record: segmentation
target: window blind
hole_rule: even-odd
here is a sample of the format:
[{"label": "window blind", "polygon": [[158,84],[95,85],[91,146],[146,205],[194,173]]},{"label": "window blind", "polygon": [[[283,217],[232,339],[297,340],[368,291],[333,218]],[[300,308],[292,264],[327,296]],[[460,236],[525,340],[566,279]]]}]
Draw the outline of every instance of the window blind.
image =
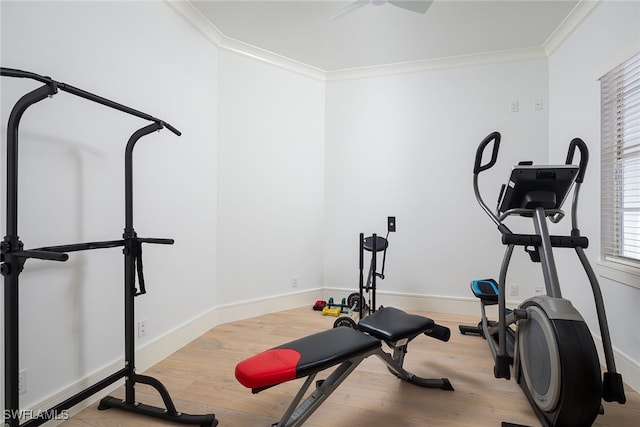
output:
[{"label": "window blind", "polygon": [[609,72],[600,79],[601,87],[601,226],[603,259],[611,261],[617,261],[640,267],[640,52],[625,62]]}]

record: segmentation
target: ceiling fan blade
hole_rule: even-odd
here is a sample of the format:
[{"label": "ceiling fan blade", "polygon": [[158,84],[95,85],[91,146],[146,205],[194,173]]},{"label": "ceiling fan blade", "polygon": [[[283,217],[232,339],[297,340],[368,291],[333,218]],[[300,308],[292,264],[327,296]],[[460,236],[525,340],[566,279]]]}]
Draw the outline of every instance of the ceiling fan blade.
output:
[{"label": "ceiling fan blade", "polygon": [[387,2],[401,8],[415,12],[423,14],[427,11],[433,2],[433,0],[391,0]]},{"label": "ceiling fan blade", "polygon": [[355,0],[339,11],[333,15],[329,16],[328,20],[335,20],[356,10],[370,3],[370,0]]}]

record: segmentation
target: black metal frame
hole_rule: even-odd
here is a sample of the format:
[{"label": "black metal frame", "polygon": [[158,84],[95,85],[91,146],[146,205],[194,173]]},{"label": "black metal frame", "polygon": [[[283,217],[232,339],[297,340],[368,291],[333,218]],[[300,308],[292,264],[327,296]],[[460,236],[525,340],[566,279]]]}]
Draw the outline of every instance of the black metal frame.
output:
[{"label": "black metal frame", "polygon": [[[391,230],[389,230],[385,238],[379,237],[384,243],[382,266],[382,270],[379,274],[377,271],[378,236],[375,232],[368,238],[372,240],[371,248],[365,247],[365,240],[364,233],[360,233],[359,238],[359,303],[358,307],[359,311],[359,319],[363,319],[366,315],[370,315],[376,311],[376,300],[377,278],[385,279],[384,272],[386,260],[386,253],[388,246],[388,237]],[[371,252],[371,259],[366,284],[364,278],[364,254],[365,250]],[[365,289],[370,299],[369,304],[365,304],[364,293]]]},{"label": "black metal frame", "polygon": [[[125,400],[107,396],[100,401],[99,409],[119,408],[180,423],[215,427],[218,423],[214,414],[200,415],[191,415],[178,412],[168,392],[161,382],[154,378],[137,374],[135,370],[135,338],[134,297],[145,293],[142,271],[142,243],[173,244],[173,239],[143,238],[138,237],[133,226],[133,148],[140,138],[165,127],[178,136],[181,132],[169,124],[157,118],[77,88],[34,73],[1,67],[0,76],[32,79],[44,85],[26,94],[14,105],[9,118],[7,130],[7,186],[6,221],[7,233],[0,245],[0,272],[4,277],[5,414],[10,416],[4,421],[8,427],[40,425],[119,380],[125,378]],[[59,90],[63,91],[140,118],[152,123],[134,132],[127,144],[125,152],[125,229],[121,240],[80,243],[26,250],[18,235],[18,128],[22,115],[32,105],[56,94]],[[125,367],[49,409],[38,412],[38,416],[20,424],[18,388],[19,362],[19,276],[29,258],[56,261],[67,261],[69,252],[116,247],[123,246],[125,276],[124,280],[125,328]],[[162,398],[166,408],[160,408],[138,403],[135,398],[135,383],[147,384],[156,389]],[[138,277],[140,290],[136,288],[136,272]]]},{"label": "black metal frame", "polygon": [[[358,306],[359,310],[359,319],[361,320],[366,315],[370,314],[376,310],[376,288],[377,282],[376,278],[377,262],[377,235],[375,232],[372,236],[372,256],[369,270],[369,274],[365,286],[364,273],[364,239],[365,241],[364,233],[360,233],[359,238],[359,302]],[[364,290],[366,285],[367,292],[371,291],[371,303],[366,309],[365,307]],[[364,310],[368,311],[366,314]]]}]

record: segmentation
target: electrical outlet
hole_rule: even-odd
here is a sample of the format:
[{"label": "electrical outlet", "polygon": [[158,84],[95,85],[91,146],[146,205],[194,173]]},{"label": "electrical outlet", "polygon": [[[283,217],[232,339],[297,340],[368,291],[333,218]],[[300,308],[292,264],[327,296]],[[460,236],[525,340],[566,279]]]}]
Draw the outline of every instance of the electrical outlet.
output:
[{"label": "electrical outlet", "polygon": [[511,284],[510,287],[510,296],[518,296],[519,294],[519,285],[515,284]]},{"label": "electrical outlet", "polygon": [[535,99],[534,104],[534,109],[535,111],[539,111],[543,110],[543,100],[541,99]]},{"label": "electrical outlet", "polygon": [[140,338],[146,336],[147,330],[147,320],[145,319],[140,319],[142,320],[138,321],[138,338]]},{"label": "electrical outlet", "polygon": [[19,371],[18,376],[18,392],[19,394],[23,394],[27,392],[27,369],[23,369]]},{"label": "electrical outlet", "polygon": [[536,286],[534,289],[534,294],[537,295],[542,295],[543,291],[543,290],[542,286]]},{"label": "electrical outlet", "polygon": [[517,113],[519,110],[519,102],[516,100],[511,100],[509,104],[509,112],[513,113]]},{"label": "electrical outlet", "polygon": [[299,280],[298,276],[293,276],[291,283],[291,286],[295,288],[296,287],[298,287],[299,281]]}]

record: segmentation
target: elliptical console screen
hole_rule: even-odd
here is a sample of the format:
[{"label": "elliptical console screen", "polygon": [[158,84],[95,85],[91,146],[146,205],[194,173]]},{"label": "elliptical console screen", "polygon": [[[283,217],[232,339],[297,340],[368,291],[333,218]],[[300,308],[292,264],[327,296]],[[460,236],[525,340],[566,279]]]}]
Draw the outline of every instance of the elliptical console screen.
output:
[{"label": "elliptical console screen", "polygon": [[579,167],[572,165],[546,165],[542,166],[530,165],[516,165],[513,169],[499,204],[499,212],[503,213],[511,209],[524,208],[531,208],[531,204],[536,205],[536,200],[540,200],[540,204],[544,205],[545,209],[560,209],[570,191],[579,171]]}]

